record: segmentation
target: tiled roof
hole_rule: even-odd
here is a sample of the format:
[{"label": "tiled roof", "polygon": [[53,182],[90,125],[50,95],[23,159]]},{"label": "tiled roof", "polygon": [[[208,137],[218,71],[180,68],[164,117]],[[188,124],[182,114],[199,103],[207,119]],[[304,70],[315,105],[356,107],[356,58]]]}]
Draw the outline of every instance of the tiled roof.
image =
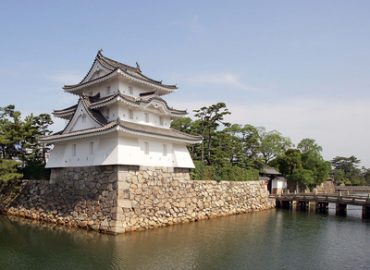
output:
[{"label": "tiled roof", "polygon": [[126,101],[136,105],[140,105],[142,103],[149,104],[151,101],[156,100],[163,103],[167,109],[168,110],[172,113],[174,114],[183,115],[187,114],[187,110],[178,110],[168,106],[168,103],[163,99],[157,95],[143,96],[139,97],[141,98],[136,98],[131,96],[125,95],[121,93],[117,93],[106,97],[96,99],[91,101],[91,107],[95,107],[104,105],[104,104],[113,100],[118,97],[119,97]]},{"label": "tiled roof", "polygon": [[104,56],[100,51],[99,51],[88,74],[90,73],[91,69],[96,61],[106,68],[111,71],[107,74],[99,78],[85,82],[83,81],[87,78],[87,74],[80,83],[73,85],[65,85],[64,88],[66,90],[71,90],[74,88],[84,85],[91,82],[98,81],[103,78],[113,74],[115,70],[119,70],[130,77],[132,77],[141,81],[156,85],[166,89],[173,90],[177,89],[177,85],[170,85],[164,84],[160,81],[152,79],[142,73],[138,65],[136,68],[119,62]]},{"label": "tiled roof", "polygon": [[169,138],[185,141],[189,143],[200,143],[203,137],[187,134],[171,128],[163,128],[155,127],[147,125],[139,124],[126,121],[113,121],[101,127],[82,130],[69,132],[70,133],[62,134],[60,133],[49,136],[42,138],[42,141],[47,142],[51,142],[63,140],[71,138],[88,136],[92,136],[106,132],[113,131],[117,127],[121,128],[120,130],[127,133],[138,134],[158,137]]},{"label": "tiled roof", "polygon": [[199,136],[192,135],[170,128],[161,128],[148,125],[146,125],[125,121],[120,121],[120,126],[130,131],[143,133],[168,137],[172,137],[174,138],[187,140],[196,141],[201,141],[203,137]]},{"label": "tiled roof", "polygon": [[[167,102],[159,96],[155,95],[142,96],[138,98],[123,94],[118,92],[109,96],[104,97],[100,97],[100,95],[92,96],[86,97],[88,96],[83,96],[87,105],[90,110],[104,106],[119,97],[124,100],[134,105],[139,106],[143,103],[148,105],[151,101],[156,100],[162,102],[170,113],[179,116],[188,114],[186,110],[178,110],[168,106]],[[67,115],[69,116],[73,114],[77,107],[77,105],[76,105],[60,110],[54,110],[53,114],[58,117],[63,117]],[[100,119],[102,116],[96,116]]]},{"label": "tiled roof", "polygon": [[273,167],[265,166],[261,169],[260,173],[270,175],[281,175],[281,173],[274,168]]},{"label": "tiled roof", "polygon": [[[99,110],[90,109],[89,106],[90,106],[90,102],[88,97],[84,96],[82,96],[79,100],[78,104],[75,105],[76,107],[73,112],[73,113],[72,117],[69,118],[69,122],[67,124],[64,128],[64,129],[58,132],[53,134],[53,135],[57,135],[62,134],[66,131],[69,125],[70,125],[79,103],[82,103],[86,111],[92,119],[100,125],[103,126],[107,124],[107,119],[103,116]],[[65,134],[70,134],[68,133],[67,133]]]},{"label": "tiled roof", "polygon": [[52,114],[57,117],[68,119],[69,119],[69,117],[73,115],[77,107],[77,103],[76,105],[71,106],[67,108],[59,110],[54,110]]},{"label": "tiled roof", "polygon": [[91,103],[89,97],[83,96],[83,97],[79,99],[82,100],[83,104],[84,105],[87,112],[92,118],[100,124],[103,125],[107,124],[107,119],[103,116],[99,110],[91,109],[90,110]]}]

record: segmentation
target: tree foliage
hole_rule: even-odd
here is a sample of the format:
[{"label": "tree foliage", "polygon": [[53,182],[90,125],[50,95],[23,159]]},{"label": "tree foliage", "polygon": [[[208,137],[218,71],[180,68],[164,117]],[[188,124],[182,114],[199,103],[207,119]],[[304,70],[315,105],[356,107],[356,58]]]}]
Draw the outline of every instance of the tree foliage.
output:
[{"label": "tree foliage", "polygon": [[[33,168],[36,164],[39,171],[45,166],[45,155],[48,150],[49,152],[49,146],[41,144],[39,140],[40,137],[51,134],[51,132],[48,128],[53,123],[49,114],[44,114],[36,115],[31,114],[22,119],[20,112],[16,110],[14,105],[9,105],[5,107],[0,107],[0,159],[3,162],[3,166],[7,167],[10,174],[25,172],[25,177],[32,177]],[[3,170],[4,175],[6,170]]]},{"label": "tree foliage", "polygon": [[260,142],[260,147],[259,149],[262,156],[263,161],[267,164],[268,162],[277,157],[284,154],[284,152],[292,146],[292,144],[289,138],[285,137],[282,136],[279,132],[274,130],[269,132],[267,132],[264,128],[260,128],[258,134],[259,132]]},{"label": "tree foliage", "polygon": [[267,131],[263,128],[258,128],[248,124],[243,126],[238,124],[229,124],[224,118],[230,113],[225,104],[221,102],[207,107],[203,107],[195,111],[195,119],[185,118],[173,121],[171,126],[181,131],[193,134],[200,134],[203,138],[202,144],[189,146],[189,150],[196,166],[191,177],[201,179],[232,180],[245,180],[258,179],[258,170],[265,164],[273,158],[283,153],[291,144],[289,138],[283,137],[278,131]]},{"label": "tree foliage", "polygon": [[299,187],[308,188],[312,188],[328,179],[331,169],[330,163],[324,160],[321,154],[322,148],[312,139],[305,138],[300,141],[296,149],[288,149],[285,153],[274,160],[271,164],[276,166],[280,171],[283,174],[287,177],[291,185],[299,189]]},{"label": "tree foliage", "polygon": [[217,128],[221,125],[227,126],[230,124],[224,121],[224,117],[230,113],[226,107],[226,103],[220,102],[219,103],[212,105],[208,107],[203,107],[197,110],[194,110],[197,121],[196,125],[200,132],[199,133],[203,136],[203,140],[201,146],[201,161],[206,160],[209,166],[212,162],[211,157],[212,145],[214,137],[215,137]]},{"label": "tree foliage", "polygon": [[19,179],[23,176],[20,172],[19,174],[19,162],[13,160],[1,159],[0,160],[0,181],[7,181],[12,180]]},{"label": "tree foliage", "polygon": [[[232,124],[225,121],[224,116],[231,114],[224,103],[218,103],[195,111],[195,119],[187,118],[172,121],[172,127],[191,134],[201,134],[204,139],[202,145],[193,145],[188,148],[196,166],[192,173],[192,179],[240,180],[245,179],[257,179],[257,173],[263,166],[268,165],[279,169],[281,173],[287,177],[291,185],[310,188],[327,180],[330,175],[331,169],[330,162],[324,160],[321,153],[323,148],[312,139],[304,137],[294,149],[291,140],[275,130],[269,131],[264,128],[251,125]],[[370,172],[368,172],[368,178],[370,178]]]},{"label": "tree foliage", "polygon": [[361,169],[359,168],[360,160],[354,156],[346,157],[338,156],[333,158],[331,162],[333,167],[333,175],[336,180],[338,184],[357,185],[370,185],[370,170],[363,167]]}]

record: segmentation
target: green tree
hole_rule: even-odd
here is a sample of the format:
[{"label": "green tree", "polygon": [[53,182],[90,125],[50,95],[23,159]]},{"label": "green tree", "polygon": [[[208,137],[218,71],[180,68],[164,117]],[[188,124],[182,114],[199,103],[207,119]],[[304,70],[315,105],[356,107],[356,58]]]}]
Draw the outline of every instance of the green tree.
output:
[{"label": "green tree", "polygon": [[301,151],[302,154],[311,153],[316,153],[320,154],[322,151],[322,147],[317,144],[316,143],[314,139],[308,138],[304,138],[298,143],[297,148],[297,149]]},{"label": "green tree", "polygon": [[331,171],[331,166],[330,162],[324,160],[321,153],[323,148],[317,144],[314,139],[306,138],[301,140],[297,147],[301,151],[302,155],[302,167],[313,172],[314,182],[315,185],[320,184],[324,181],[328,179]]},{"label": "green tree", "polygon": [[274,130],[272,131],[267,132],[265,128],[261,128],[257,131],[259,131],[260,143],[259,151],[265,164],[277,157],[284,154],[285,151],[292,146],[291,140],[287,137],[283,137],[279,132]]},{"label": "green tree", "polygon": [[297,169],[293,174],[289,175],[288,176],[288,180],[291,184],[296,185],[298,192],[298,186],[310,187],[311,188],[315,186],[316,185],[314,173],[313,171],[305,169]]},{"label": "green tree", "polygon": [[368,168],[363,167],[362,169],[362,173],[364,180],[368,186],[369,184],[370,186],[370,169]]},{"label": "green tree", "polygon": [[275,161],[271,162],[271,166],[277,165],[277,166],[279,170],[282,174],[287,176],[292,174],[299,170],[303,169],[302,162],[302,155],[300,151],[296,149],[288,149],[283,156],[279,156]]},{"label": "green tree", "polygon": [[330,162],[324,160],[321,154],[322,146],[317,145],[313,139],[303,139],[298,145],[297,149],[290,149],[286,151],[284,155],[280,156],[271,162],[270,165],[278,167],[281,173],[287,177],[291,185],[295,185],[298,192],[298,187],[310,188],[310,189],[328,179],[331,169]]},{"label": "green tree", "polygon": [[366,184],[366,182],[364,176],[361,171],[358,167],[360,162],[361,161],[354,156],[347,157],[337,156],[331,162],[334,169],[333,170],[333,174],[334,178],[338,184],[344,183],[342,184],[362,185]]},{"label": "green tree", "polygon": [[[35,116],[33,114],[29,115],[22,119],[20,112],[15,110],[15,105],[8,105],[8,106],[0,108],[0,159],[7,160],[16,160],[20,162],[20,169],[28,174],[33,171],[33,166],[40,172],[44,170],[45,162],[45,155],[48,150],[49,152],[49,145],[40,144],[39,139],[43,136],[52,134],[48,127],[53,123],[49,114],[42,114]],[[4,162],[4,166],[11,167],[13,171],[16,166],[12,163]]]},{"label": "green tree", "polygon": [[19,163],[16,161],[12,160],[0,159],[0,181],[8,181],[22,178],[22,174],[20,173],[19,172]]},{"label": "green tree", "polygon": [[259,150],[260,152],[260,143],[261,145],[260,139],[259,130],[255,127],[249,124],[242,126],[241,133],[241,137],[243,144],[243,149],[250,166],[255,165],[256,165],[256,162],[260,164]]},{"label": "green tree", "polygon": [[200,133],[203,137],[201,148],[201,160],[206,161],[208,165],[211,165],[211,148],[214,137],[218,127],[221,125],[227,126],[230,124],[224,121],[225,116],[230,114],[229,110],[226,107],[226,103],[220,102],[207,107],[203,107],[198,110],[194,110],[196,119],[197,125],[200,129]]}]

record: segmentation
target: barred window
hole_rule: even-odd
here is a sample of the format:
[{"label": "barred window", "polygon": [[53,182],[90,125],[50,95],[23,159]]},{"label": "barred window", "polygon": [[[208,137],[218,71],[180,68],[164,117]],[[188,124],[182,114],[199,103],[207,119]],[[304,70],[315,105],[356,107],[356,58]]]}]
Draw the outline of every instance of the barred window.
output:
[{"label": "barred window", "polygon": [[90,142],[89,147],[89,153],[92,154],[94,153],[94,142]]},{"label": "barred window", "polygon": [[163,144],[163,156],[167,156],[167,145],[165,144]]},{"label": "barred window", "polygon": [[147,142],[145,142],[145,154],[148,155],[149,155],[149,143]]},{"label": "barred window", "polygon": [[129,119],[133,120],[133,111],[131,110],[129,110]]},{"label": "barred window", "polygon": [[145,122],[148,123],[149,121],[149,114],[147,113],[145,113]]},{"label": "barred window", "polygon": [[73,144],[72,149],[72,155],[75,156],[76,156],[76,144]]}]

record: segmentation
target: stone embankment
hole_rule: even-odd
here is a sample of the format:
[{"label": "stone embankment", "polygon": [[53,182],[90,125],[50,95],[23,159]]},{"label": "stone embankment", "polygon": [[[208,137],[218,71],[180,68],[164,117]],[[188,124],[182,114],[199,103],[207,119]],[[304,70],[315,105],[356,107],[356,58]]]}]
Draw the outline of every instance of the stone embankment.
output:
[{"label": "stone embankment", "polygon": [[275,207],[275,201],[271,199],[265,186],[258,181],[238,182],[230,181],[194,181],[190,179],[187,171],[168,168],[144,168],[121,166],[102,166],[98,167],[89,167],[53,169],[50,181],[29,181],[25,180],[6,183],[0,185],[0,210],[5,214],[18,216],[74,227],[86,228],[111,233],[121,233],[127,231],[139,230],[229,215],[269,209]]}]

